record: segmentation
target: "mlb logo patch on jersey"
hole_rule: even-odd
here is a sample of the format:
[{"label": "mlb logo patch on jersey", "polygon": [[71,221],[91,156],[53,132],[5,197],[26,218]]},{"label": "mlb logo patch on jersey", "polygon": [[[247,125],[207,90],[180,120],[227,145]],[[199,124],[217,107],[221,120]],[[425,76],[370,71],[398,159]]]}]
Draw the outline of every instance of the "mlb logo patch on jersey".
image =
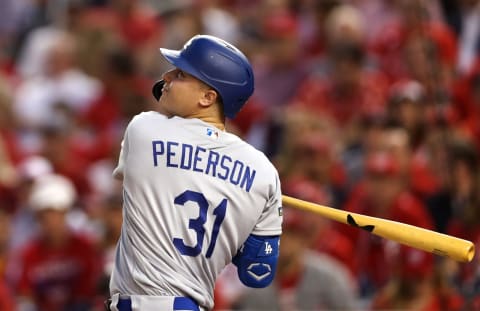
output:
[{"label": "mlb logo patch on jersey", "polygon": [[219,135],[218,130],[209,127],[206,132],[207,136],[217,139],[218,139]]}]

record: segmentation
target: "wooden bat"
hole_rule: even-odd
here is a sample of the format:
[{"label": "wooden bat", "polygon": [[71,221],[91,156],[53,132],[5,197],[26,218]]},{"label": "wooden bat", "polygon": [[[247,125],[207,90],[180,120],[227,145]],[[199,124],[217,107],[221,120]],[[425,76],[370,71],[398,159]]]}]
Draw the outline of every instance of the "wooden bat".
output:
[{"label": "wooden bat", "polygon": [[463,262],[469,262],[473,259],[475,252],[474,244],[470,241],[407,224],[370,216],[354,213],[325,206],[283,195],[282,200],[283,204],[300,209],[316,213],[330,219],[362,229],[374,234],[397,242],[412,247],[457,260]]}]

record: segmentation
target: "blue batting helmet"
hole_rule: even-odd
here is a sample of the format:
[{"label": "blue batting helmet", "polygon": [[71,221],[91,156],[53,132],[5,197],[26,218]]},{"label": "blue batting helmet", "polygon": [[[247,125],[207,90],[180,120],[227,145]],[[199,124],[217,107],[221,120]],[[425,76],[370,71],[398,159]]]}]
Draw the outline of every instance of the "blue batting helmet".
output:
[{"label": "blue batting helmet", "polygon": [[[222,99],[225,117],[233,118],[252,94],[254,89],[254,77],[252,68],[249,62],[243,53],[238,49],[229,43],[213,36],[203,35],[197,35],[190,39],[181,50],[172,50],[161,48],[160,51],[167,61],[176,67],[192,75],[205,83],[217,91]],[[162,85],[159,81],[154,88],[153,92],[156,99],[160,98]]]}]

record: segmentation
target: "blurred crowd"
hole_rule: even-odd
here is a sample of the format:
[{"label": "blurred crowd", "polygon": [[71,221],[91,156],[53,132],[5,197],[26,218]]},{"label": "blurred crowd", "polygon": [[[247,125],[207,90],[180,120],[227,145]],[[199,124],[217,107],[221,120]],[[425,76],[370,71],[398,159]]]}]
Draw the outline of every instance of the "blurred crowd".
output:
[{"label": "blurred crowd", "polygon": [[[460,237],[480,244],[480,0],[94,0],[0,0],[0,311],[103,310],[103,301],[108,295],[108,281],[122,219],[122,186],[111,177],[126,124],[135,114],[156,108],[150,88],[168,66],[158,54],[158,47],[179,48],[194,34],[213,34],[237,45],[250,58],[256,75],[254,95],[235,120],[229,120],[227,128],[267,154],[279,170],[284,194],[340,209],[403,222]],[[231,265],[220,275],[216,289],[216,310],[480,310],[480,260],[478,255],[469,263],[461,263],[400,245],[359,230],[286,206],[278,271],[274,284],[264,289],[247,289],[240,284]]]}]

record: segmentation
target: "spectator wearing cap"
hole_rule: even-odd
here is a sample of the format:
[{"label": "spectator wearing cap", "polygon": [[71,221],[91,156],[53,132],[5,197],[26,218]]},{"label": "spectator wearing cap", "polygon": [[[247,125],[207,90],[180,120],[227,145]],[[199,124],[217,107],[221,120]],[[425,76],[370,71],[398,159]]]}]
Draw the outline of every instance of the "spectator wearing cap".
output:
[{"label": "spectator wearing cap", "polygon": [[311,216],[300,211],[294,210],[289,207],[285,207],[281,248],[276,278],[271,286],[262,289],[248,290],[238,300],[237,310],[315,310],[319,309],[336,310],[354,310],[356,301],[355,288],[351,277],[347,269],[329,256],[307,250],[315,223],[311,221]]},{"label": "spectator wearing cap", "polygon": [[[377,151],[368,155],[365,161],[365,177],[352,192],[345,206],[347,211],[401,222],[425,228],[432,229],[432,221],[424,205],[409,191],[404,179],[400,173],[399,164],[395,157],[389,153]],[[385,285],[391,275],[389,269],[378,269],[386,265],[385,253],[387,241],[362,230],[351,227],[342,226],[341,230],[349,237],[355,246],[356,270],[356,275],[358,279],[362,297],[367,298],[371,296],[375,290]]]},{"label": "spectator wearing cap", "polygon": [[342,131],[342,139],[348,144],[359,139],[357,135],[360,117],[364,115],[374,115],[383,113],[387,90],[387,81],[382,73],[370,67],[366,48],[363,41],[363,21],[358,10],[350,6],[340,6],[329,12],[327,30],[328,48],[325,57],[311,65],[314,69],[298,88],[290,105],[302,107],[319,116],[327,115],[336,121],[337,125]]},{"label": "spectator wearing cap", "polygon": [[84,237],[72,232],[67,225],[66,214],[75,202],[76,193],[73,184],[63,176],[57,175],[44,175],[35,180],[29,199],[31,208],[34,212],[40,228],[37,238],[21,250],[19,258],[13,263],[18,269],[19,273],[16,281],[17,293],[19,300],[19,309],[33,307],[38,311],[82,310],[86,310],[93,295],[96,273],[96,253],[91,243]]},{"label": "spectator wearing cap", "polygon": [[254,123],[255,127],[250,131],[248,139],[256,146],[268,154],[274,154],[279,150],[275,150],[278,136],[278,120],[285,107],[294,96],[301,82],[306,77],[308,70],[308,65],[301,53],[298,16],[282,2],[265,2],[258,8],[259,14],[257,24],[256,45],[249,51],[255,73],[255,93],[253,97],[253,105],[244,112],[240,112],[240,120],[235,122],[242,128],[242,123]]},{"label": "spectator wearing cap", "polygon": [[307,73],[307,65],[301,55],[299,39],[299,22],[297,16],[288,10],[280,9],[267,13],[260,27],[260,35],[262,42],[262,52],[252,55],[256,74],[255,76],[256,98],[270,110],[277,106],[282,106],[288,103],[295,93],[297,88]]},{"label": "spectator wearing cap", "polygon": [[462,297],[446,282],[445,274],[440,271],[435,271],[433,254],[394,243],[389,250],[389,261],[386,268],[392,270],[392,277],[389,281],[378,293],[373,300],[372,305],[372,310],[407,310],[428,311],[447,310],[452,311],[461,310],[465,310]]}]

